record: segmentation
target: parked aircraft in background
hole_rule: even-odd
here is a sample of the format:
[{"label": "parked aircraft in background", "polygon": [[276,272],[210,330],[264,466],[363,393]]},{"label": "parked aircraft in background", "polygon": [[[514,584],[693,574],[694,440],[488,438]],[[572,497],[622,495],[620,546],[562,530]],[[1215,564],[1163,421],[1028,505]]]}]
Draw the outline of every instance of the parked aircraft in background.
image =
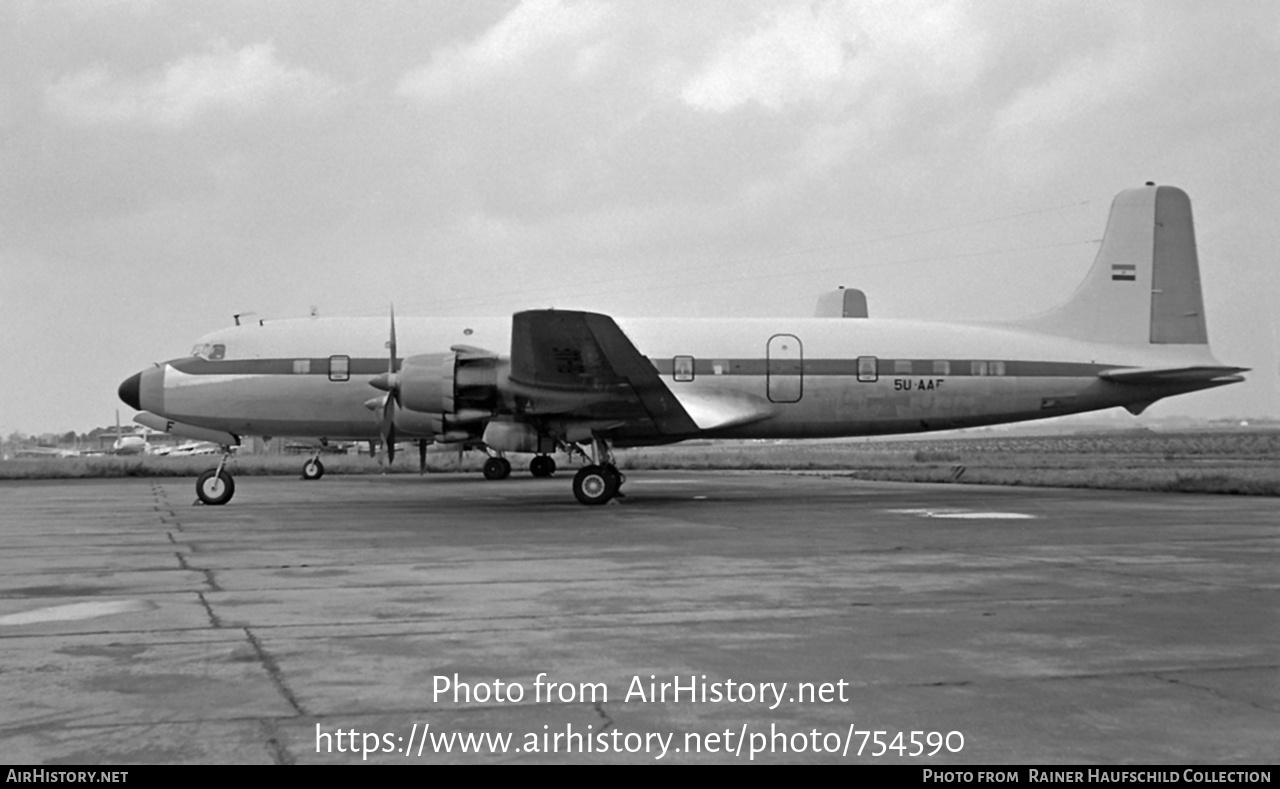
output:
[{"label": "parked aircraft in background", "polygon": [[12,457],[17,458],[72,458],[84,456],[84,452],[79,449],[38,445],[33,447],[15,447],[12,452]]},{"label": "parked aircraft in background", "polygon": [[125,435],[121,425],[119,411],[116,410],[116,439],[108,453],[118,455],[132,455],[149,454],[151,450],[145,430],[140,434]]},{"label": "parked aircraft in background", "polygon": [[212,455],[221,454],[222,450],[221,446],[213,442],[201,441],[189,441],[171,446],[153,445],[150,454],[154,456],[173,457],[185,457],[197,455]]},{"label": "parked aircraft in background", "polygon": [[[506,453],[531,453],[534,476],[554,474],[553,450],[561,450],[585,461],[573,480],[574,495],[584,504],[604,504],[616,495],[625,478],[614,465],[612,448],[669,443],[691,438],[815,438],[931,431],[1043,418],[1119,406],[1137,414],[1159,399],[1241,381],[1244,368],[1224,366],[1209,350],[1189,198],[1178,188],[1149,185],[1117,195],[1095,263],[1080,287],[1056,310],[1017,321],[940,323],[869,318],[856,290],[823,297],[816,318],[617,319],[598,313],[544,309],[520,312],[509,318],[412,318],[384,320],[325,318],[265,321],[215,332],[202,339],[191,355],[156,365],[123,381],[118,394],[148,427],[231,447],[247,435],[307,436],[318,440],[382,440],[392,461],[397,442],[439,443],[486,450],[485,476],[497,480],[511,472]],[[224,504],[235,491],[224,461],[198,478],[197,494],[207,504]],[[317,478],[324,470],[313,456],[308,477]]]}]

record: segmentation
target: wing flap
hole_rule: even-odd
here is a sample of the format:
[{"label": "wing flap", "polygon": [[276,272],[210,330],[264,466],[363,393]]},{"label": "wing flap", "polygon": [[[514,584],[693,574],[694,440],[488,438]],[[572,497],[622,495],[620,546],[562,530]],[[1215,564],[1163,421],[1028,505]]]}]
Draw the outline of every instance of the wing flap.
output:
[{"label": "wing flap", "polygon": [[757,422],[772,416],[773,410],[768,402],[760,398],[737,391],[708,388],[687,389],[679,388],[673,391],[681,405],[700,429],[707,431]]}]

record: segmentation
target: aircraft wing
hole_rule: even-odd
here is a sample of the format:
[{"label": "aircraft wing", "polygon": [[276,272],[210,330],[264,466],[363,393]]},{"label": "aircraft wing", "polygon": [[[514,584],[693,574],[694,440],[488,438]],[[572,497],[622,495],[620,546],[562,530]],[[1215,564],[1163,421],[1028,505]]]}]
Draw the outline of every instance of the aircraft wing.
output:
[{"label": "aircraft wing", "polygon": [[1243,380],[1237,373],[1247,372],[1248,368],[1207,366],[1193,366],[1176,368],[1122,368],[1104,371],[1098,374],[1103,379],[1122,384],[1169,384],[1215,382],[1228,383]]},{"label": "aircraft wing", "polygon": [[526,412],[539,415],[558,415],[625,423],[651,422],[654,431],[662,435],[691,435],[700,428],[660,378],[652,363],[632,344],[613,319],[603,314],[557,310],[532,310],[513,315],[510,380],[519,395],[526,400]]}]

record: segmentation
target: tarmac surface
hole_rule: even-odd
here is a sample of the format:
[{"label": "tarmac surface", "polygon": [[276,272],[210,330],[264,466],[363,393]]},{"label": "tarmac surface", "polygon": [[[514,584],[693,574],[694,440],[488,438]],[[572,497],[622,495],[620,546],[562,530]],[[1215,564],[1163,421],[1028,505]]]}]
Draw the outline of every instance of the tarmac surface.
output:
[{"label": "tarmac surface", "polygon": [[471,475],[238,479],[236,496],[226,507],[195,507],[192,478],[0,483],[0,764],[583,762],[907,762],[926,767],[973,763],[1276,763],[1280,716],[1280,504],[1268,498],[864,482],[832,474],[634,472],[616,506],[582,507],[573,500],[566,473],[546,481],[519,472],[499,483]]}]

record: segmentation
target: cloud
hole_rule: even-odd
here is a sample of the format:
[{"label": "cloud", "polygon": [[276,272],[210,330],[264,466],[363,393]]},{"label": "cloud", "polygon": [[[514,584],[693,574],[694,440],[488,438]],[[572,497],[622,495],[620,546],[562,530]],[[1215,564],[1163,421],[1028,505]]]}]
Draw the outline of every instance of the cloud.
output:
[{"label": "cloud", "polygon": [[303,68],[293,68],[279,60],[271,43],[259,43],[234,51],[222,44],[209,53],[190,56],[166,65],[161,73],[146,78],[126,79],[114,77],[106,66],[98,65],[62,79],[45,88],[46,105],[56,114],[86,124],[113,124],[140,123],[167,128],[183,128],[202,115],[221,111],[244,115],[257,113],[282,103],[299,109],[319,106],[338,92],[336,84]]},{"label": "cloud", "polygon": [[684,86],[681,98],[690,106],[714,112],[725,112],[752,101],[776,112],[789,104],[822,98],[834,85],[850,76],[849,66],[858,31],[851,16],[840,6],[828,5],[819,10],[801,6],[789,6],[770,14],[761,26],[743,38],[724,42],[708,64]]},{"label": "cloud", "polygon": [[610,14],[610,9],[600,2],[564,2],[560,0],[524,0],[497,24],[471,43],[451,45],[434,53],[429,64],[412,70],[401,78],[395,91],[399,95],[429,102],[446,100],[482,85],[517,73],[533,59],[549,51],[562,52],[568,48],[573,55],[572,70],[578,77],[585,76],[601,58],[600,50],[581,43],[599,30]]},{"label": "cloud", "polygon": [[833,100],[837,106],[844,107],[868,85],[883,82],[915,93],[957,90],[976,78],[980,70],[985,38],[967,21],[964,5],[951,0],[914,2],[827,2],[810,6],[786,5],[763,13],[749,32],[731,34],[722,39],[713,56],[684,84],[680,97],[687,105],[707,112],[724,113],[751,102],[777,113],[791,106]]}]

